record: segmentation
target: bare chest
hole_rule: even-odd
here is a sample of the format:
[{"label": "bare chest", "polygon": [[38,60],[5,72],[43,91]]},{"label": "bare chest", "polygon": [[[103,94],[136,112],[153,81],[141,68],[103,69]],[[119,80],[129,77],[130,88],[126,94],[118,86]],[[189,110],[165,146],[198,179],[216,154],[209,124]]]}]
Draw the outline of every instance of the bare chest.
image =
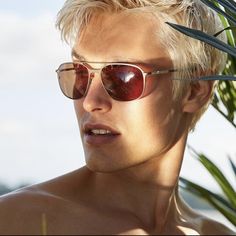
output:
[{"label": "bare chest", "polygon": [[69,235],[67,234],[86,235],[96,234],[103,235],[147,235],[147,232],[141,228],[139,222],[135,218],[126,215],[121,212],[106,212],[104,208],[104,212],[99,211],[95,211],[91,209],[82,207],[77,208],[60,210],[62,211],[49,212],[42,217],[42,228],[46,234],[62,234]]},{"label": "bare chest", "polygon": [[[62,235],[60,234],[66,235],[70,234],[77,235],[160,235],[161,233],[154,230],[145,228],[142,224],[138,219],[123,212],[112,211],[108,211],[104,209],[104,211],[93,211],[95,210],[88,207],[76,207],[65,209],[57,210],[44,215],[41,228],[45,234]],[[165,232],[161,232],[165,235],[169,235],[171,234],[178,235],[187,235],[194,232],[194,235],[197,235],[197,232],[185,227],[177,227],[172,225],[171,227],[167,226]]]},{"label": "bare chest", "polygon": [[[26,208],[21,208],[21,211],[14,215],[9,223],[11,226],[9,233],[37,235],[70,235],[68,234],[77,235],[143,235],[147,235],[160,234],[155,231],[145,228],[142,224],[136,217],[125,212],[109,209],[96,208],[90,205],[80,205],[65,201],[44,201],[44,203],[36,202]],[[184,230],[176,231],[176,227],[166,227],[169,229],[164,233],[166,234],[184,234]]]}]

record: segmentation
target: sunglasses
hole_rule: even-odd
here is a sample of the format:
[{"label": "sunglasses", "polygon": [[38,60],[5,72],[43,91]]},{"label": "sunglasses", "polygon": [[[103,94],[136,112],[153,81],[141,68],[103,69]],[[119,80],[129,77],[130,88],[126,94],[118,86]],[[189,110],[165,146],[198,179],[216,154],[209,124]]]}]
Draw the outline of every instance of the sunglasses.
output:
[{"label": "sunglasses", "polygon": [[149,76],[154,75],[166,74],[170,72],[174,72],[177,71],[173,69],[167,70],[157,70],[149,72],[144,72],[139,66],[131,64],[119,63],[104,63],[103,67],[98,69],[94,69],[84,64],[91,64],[96,62],[91,62],[80,61],[82,62],[74,63],[70,62],[61,64],[56,71],[58,76],[59,83],[61,90],[65,96],[71,99],[76,100],[81,98],[85,96],[94,77],[95,73],[99,73],[104,88],[111,98],[115,100],[122,101],[130,101],[141,98],[144,93],[146,80]]}]

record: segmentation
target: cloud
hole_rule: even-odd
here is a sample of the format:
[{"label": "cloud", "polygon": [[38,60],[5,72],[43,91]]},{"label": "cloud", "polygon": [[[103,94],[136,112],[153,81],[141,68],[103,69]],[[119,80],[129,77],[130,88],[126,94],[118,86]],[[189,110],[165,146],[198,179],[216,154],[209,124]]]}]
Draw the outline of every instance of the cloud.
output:
[{"label": "cloud", "polygon": [[1,50],[0,61],[1,68],[0,75],[0,85],[12,83],[25,83],[45,80],[51,77],[55,77],[55,70],[59,64],[66,60],[69,60],[70,56],[70,48],[61,42],[59,32],[56,31],[55,26],[55,15],[49,13],[45,14],[46,13],[30,18],[26,18],[10,13],[0,12],[0,26],[1,30],[0,45],[0,52]]},{"label": "cloud", "polygon": [[25,124],[20,122],[13,119],[14,120],[1,120],[0,123],[0,130],[1,136],[3,136],[5,137],[9,135],[20,136],[25,135],[27,132],[27,136],[30,132],[30,127],[29,125],[25,126]]}]

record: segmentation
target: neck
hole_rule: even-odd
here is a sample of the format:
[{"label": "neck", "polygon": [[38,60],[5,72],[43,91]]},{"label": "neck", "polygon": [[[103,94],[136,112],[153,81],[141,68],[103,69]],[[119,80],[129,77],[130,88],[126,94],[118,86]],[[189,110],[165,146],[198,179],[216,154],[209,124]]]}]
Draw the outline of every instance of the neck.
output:
[{"label": "neck", "polygon": [[137,218],[142,224],[144,228],[155,229],[155,232],[161,232],[167,220],[170,208],[174,208],[173,199],[175,192],[183,156],[186,139],[182,139],[181,143],[178,143],[164,154],[139,165],[131,168],[113,173],[94,173],[94,188],[98,196],[97,200],[100,205],[103,204],[114,209],[115,208],[131,214]]}]

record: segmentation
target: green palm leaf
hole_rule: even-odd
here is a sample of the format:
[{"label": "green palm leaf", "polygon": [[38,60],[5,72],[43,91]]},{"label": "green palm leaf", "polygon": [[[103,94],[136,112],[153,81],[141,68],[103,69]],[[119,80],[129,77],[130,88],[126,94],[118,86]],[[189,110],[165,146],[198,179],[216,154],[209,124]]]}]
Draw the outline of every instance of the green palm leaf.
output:
[{"label": "green palm leaf", "polygon": [[[231,8],[232,6],[232,11],[236,13],[236,3],[234,1],[230,0],[217,0],[217,2],[218,2],[223,6],[226,8]],[[202,2],[204,2],[203,0]]]},{"label": "green palm leaf", "polygon": [[193,29],[180,25],[179,25],[172,23],[167,22],[165,23],[169,25],[173,28],[177,30],[186,35],[204,42],[214,47],[231,55],[235,57],[236,57],[236,49],[233,47],[225,43],[213,36],[207,34],[199,30]]},{"label": "green palm leaf", "polygon": [[214,75],[210,76],[205,76],[198,78],[201,80],[216,80],[231,81],[236,81],[236,77],[235,76],[225,75]]},{"label": "green palm leaf", "polygon": [[235,175],[236,178],[236,166],[233,162],[229,156],[228,158],[230,163],[233,171]]},{"label": "green palm leaf", "polygon": [[[224,115],[224,116],[236,129],[236,125],[234,122],[235,115],[236,109],[236,85],[234,82],[230,81],[220,81],[220,82],[217,89],[218,93],[216,94],[212,103],[212,104],[217,111]],[[223,111],[221,105],[223,105],[226,109],[227,112]]]},{"label": "green palm leaf", "polygon": [[209,159],[204,155],[200,153],[197,153],[193,148],[189,147],[190,149],[193,153],[194,157],[198,159],[208,171],[219,185],[227,198],[234,208],[236,209],[236,193],[234,190],[234,189],[230,183],[219,168]]},{"label": "green palm leaf", "polygon": [[[208,0],[201,0],[202,2],[217,12],[222,15],[229,20],[235,24],[236,24],[236,20],[233,16],[229,14],[225,11],[222,10],[222,9],[212,2]],[[233,3],[232,5],[232,2],[226,1],[227,0],[223,1],[218,0],[218,1],[221,5],[225,7],[225,9],[231,13],[236,14],[236,9]]]},{"label": "green palm leaf", "polygon": [[193,193],[199,196],[199,197],[203,197],[206,200],[227,218],[230,222],[236,226],[236,209],[231,206],[231,204],[219,195],[212,192],[184,178],[180,177],[180,187],[184,188],[184,189]]}]

